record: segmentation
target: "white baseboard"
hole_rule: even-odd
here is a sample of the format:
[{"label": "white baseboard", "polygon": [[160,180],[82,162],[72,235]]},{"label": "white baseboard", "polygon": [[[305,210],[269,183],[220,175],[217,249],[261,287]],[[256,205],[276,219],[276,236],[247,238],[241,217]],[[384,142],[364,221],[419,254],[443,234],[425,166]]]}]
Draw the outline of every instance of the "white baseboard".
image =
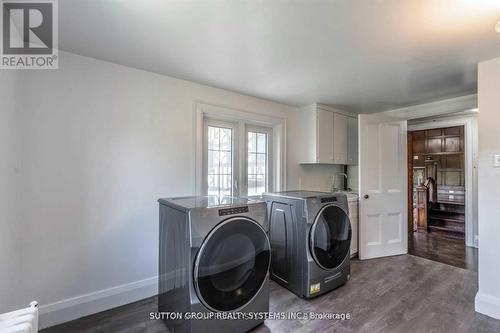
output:
[{"label": "white baseboard", "polygon": [[156,295],[158,291],[158,277],[152,277],[146,279],[78,296],[48,304],[39,306],[39,329],[45,328],[93,314],[133,302]]},{"label": "white baseboard", "polygon": [[476,312],[478,312],[493,318],[500,319],[500,298],[478,292],[475,298],[475,308]]}]

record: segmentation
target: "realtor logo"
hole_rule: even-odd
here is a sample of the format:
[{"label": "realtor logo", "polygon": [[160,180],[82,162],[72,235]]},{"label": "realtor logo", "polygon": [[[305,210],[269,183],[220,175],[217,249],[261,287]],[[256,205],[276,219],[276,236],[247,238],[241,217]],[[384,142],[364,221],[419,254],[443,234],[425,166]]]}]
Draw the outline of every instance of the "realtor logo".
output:
[{"label": "realtor logo", "polygon": [[58,49],[57,0],[22,1],[6,0],[0,0],[1,34],[1,57],[0,68],[5,69],[58,69]]}]

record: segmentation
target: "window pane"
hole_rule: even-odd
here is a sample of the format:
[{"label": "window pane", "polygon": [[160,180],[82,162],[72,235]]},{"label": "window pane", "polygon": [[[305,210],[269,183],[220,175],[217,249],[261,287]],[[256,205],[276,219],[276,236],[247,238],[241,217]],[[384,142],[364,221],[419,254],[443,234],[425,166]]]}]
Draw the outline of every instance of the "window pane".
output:
[{"label": "window pane", "polygon": [[260,195],[268,190],[267,186],[268,178],[268,159],[269,157],[267,149],[268,140],[267,133],[253,132],[249,131],[247,136],[248,140],[247,145],[248,149],[247,154],[247,191],[248,195]]},{"label": "window pane", "polygon": [[256,148],[257,142],[257,137],[255,132],[248,132],[248,152],[256,152],[257,146]]},{"label": "window pane", "polygon": [[257,136],[257,152],[262,153],[267,153],[267,134],[263,133],[258,133]]},{"label": "window pane", "polygon": [[222,174],[232,174],[232,156],[231,152],[226,152],[222,151],[218,154],[220,154],[220,166],[219,173]]},{"label": "window pane", "polygon": [[230,196],[232,193],[232,176],[230,175],[221,175],[221,182],[220,195],[226,195]]},{"label": "window pane", "polygon": [[248,154],[247,163],[248,168],[247,166],[248,171],[247,171],[249,175],[254,174],[256,174],[257,169],[256,168],[256,154],[254,153],[250,153]]},{"label": "window pane", "polygon": [[217,175],[208,175],[208,195],[219,195],[219,176]]},{"label": "window pane", "polygon": [[218,174],[219,172],[219,152],[217,151],[213,151],[209,150],[208,152],[207,159],[208,159],[207,163],[208,171],[208,175]]},{"label": "window pane", "polygon": [[262,193],[257,193],[256,188],[256,176],[254,175],[248,175],[248,195],[259,195]]},{"label": "window pane", "polygon": [[232,130],[227,128],[221,128],[220,131],[220,150],[227,151],[231,151],[232,149]]},{"label": "window pane", "polygon": [[264,175],[267,173],[266,162],[267,157],[266,154],[257,154],[257,170],[256,174]]},{"label": "window pane", "polygon": [[257,175],[256,178],[256,193],[259,195],[266,191],[266,179],[264,175]]},{"label": "window pane", "polygon": [[219,148],[219,128],[217,127],[208,126],[208,149],[211,150],[218,150]]},{"label": "window pane", "polygon": [[232,139],[233,133],[231,128],[212,126],[208,126],[207,141],[208,150],[207,153],[207,179],[208,195],[233,195],[232,190],[233,158],[233,150],[232,152],[233,143]]}]

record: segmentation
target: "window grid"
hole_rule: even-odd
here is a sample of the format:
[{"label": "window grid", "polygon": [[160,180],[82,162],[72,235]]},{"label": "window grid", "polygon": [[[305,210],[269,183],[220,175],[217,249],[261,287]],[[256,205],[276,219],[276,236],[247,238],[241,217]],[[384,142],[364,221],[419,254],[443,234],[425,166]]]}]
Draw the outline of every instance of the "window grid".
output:
[{"label": "window grid", "polygon": [[247,169],[247,187],[248,195],[260,195],[268,190],[268,168],[267,133],[264,133],[256,131],[248,131],[248,136]]},{"label": "window grid", "polygon": [[232,159],[233,157],[233,134],[231,128],[212,126],[208,126],[208,167],[207,178],[208,194],[220,196],[227,195],[232,196],[233,189],[232,185],[233,167]]}]

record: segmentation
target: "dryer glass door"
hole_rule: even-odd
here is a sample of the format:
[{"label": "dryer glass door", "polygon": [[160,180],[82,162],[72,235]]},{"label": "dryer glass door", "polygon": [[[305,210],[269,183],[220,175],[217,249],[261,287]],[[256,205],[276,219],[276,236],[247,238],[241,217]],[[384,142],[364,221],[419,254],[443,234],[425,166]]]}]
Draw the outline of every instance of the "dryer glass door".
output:
[{"label": "dryer glass door", "polygon": [[317,264],[324,269],[333,269],[339,266],[344,260],[349,253],[351,236],[351,228],[349,218],[345,211],[339,207],[334,205],[327,205],[320,210],[312,227],[310,237],[310,244],[312,256]]},{"label": "dryer glass door", "polygon": [[194,281],[196,290],[201,301],[207,308],[216,311],[230,311],[238,309],[249,303],[258,292],[264,283],[268,272],[270,261],[270,250],[269,241],[263,228],[255,222],[246,218],[231,218],[218,225],[207,237],[201,247],[196,258],[194,270]]}]

